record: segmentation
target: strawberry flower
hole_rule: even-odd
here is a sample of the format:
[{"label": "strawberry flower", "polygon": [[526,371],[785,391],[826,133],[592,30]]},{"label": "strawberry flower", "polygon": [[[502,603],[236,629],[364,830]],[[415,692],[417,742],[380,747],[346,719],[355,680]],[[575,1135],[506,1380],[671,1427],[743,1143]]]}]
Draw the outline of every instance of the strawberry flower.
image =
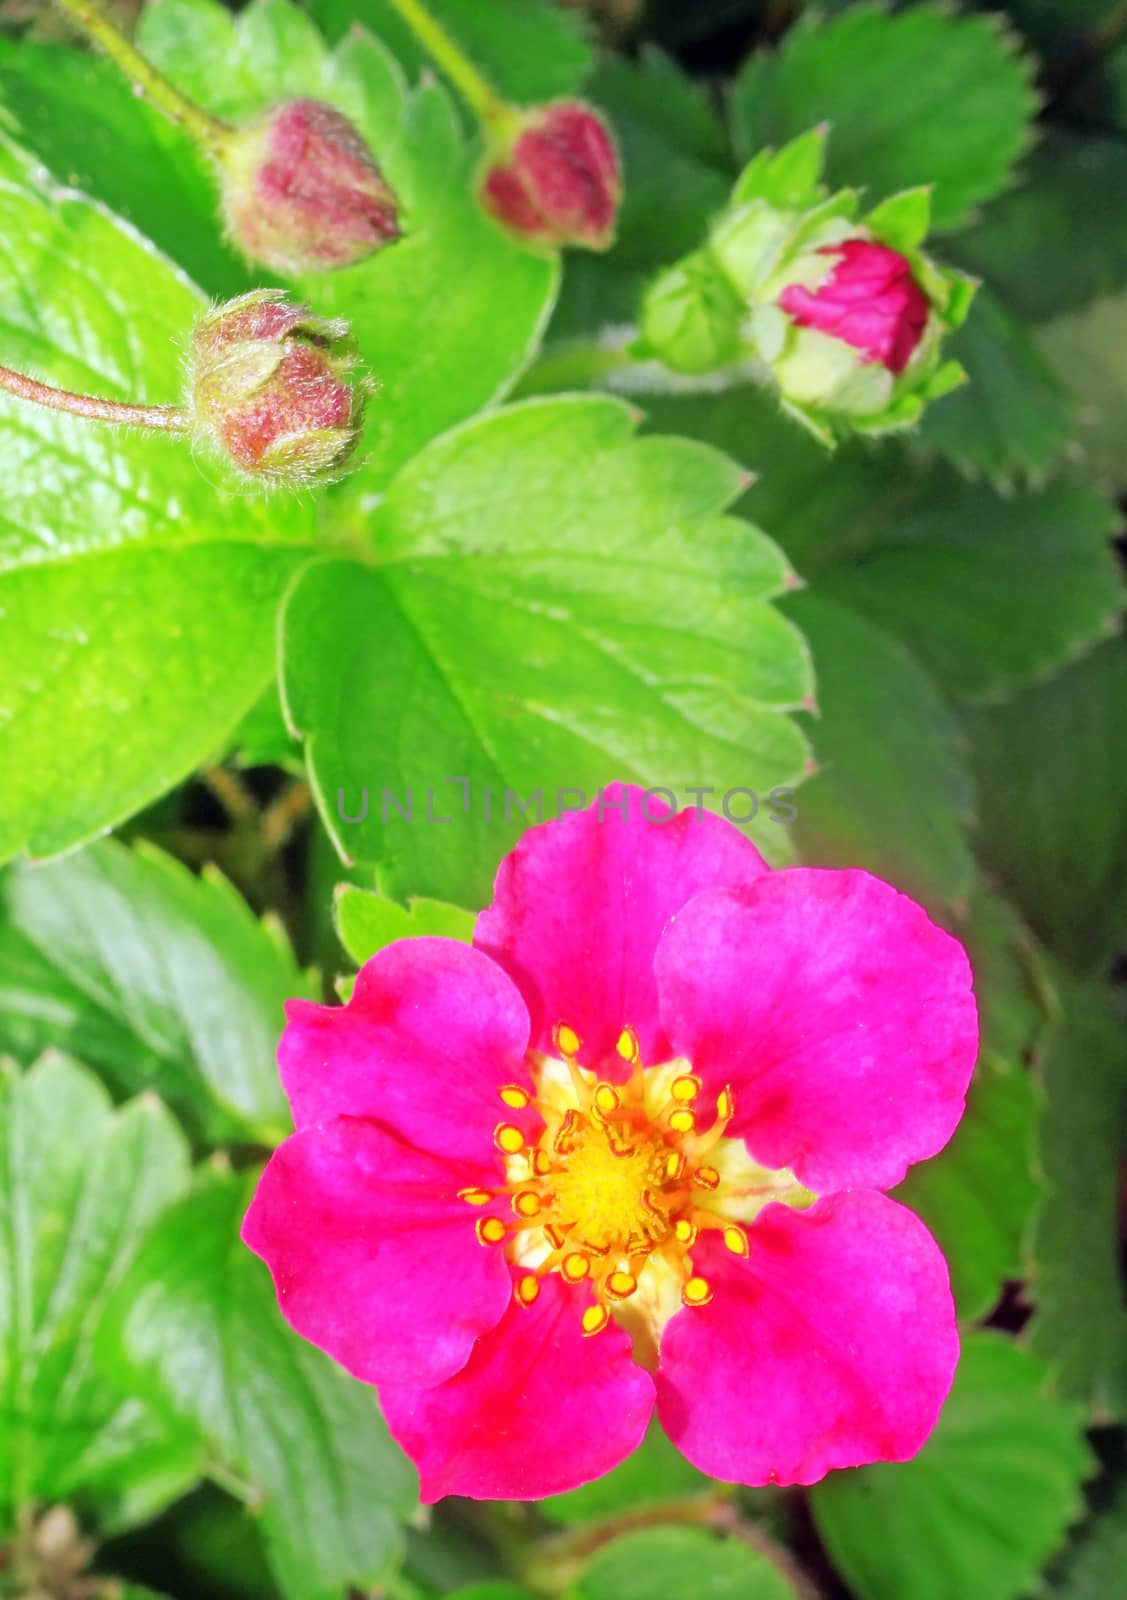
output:
[{"label": "strawberry flower", "polygon": [[593,808],[530,830],[499,868],[493,904],[478,918],[473,947],[438,938],[405,939],[366,963],[347,1007],[291,1002],[279,1062],[298,1130],[272,1155],[244,1224],[244,1241],[270,1265],[282,1310],[295,1329],[377,1389],[391,1430],[420,1469],[422,1497],[541,1498],[604,1474],[638,1446],[654,1410],[672,1440],[701,1471],[737,1483],[814,1483],[832,1468],[912,1457],[929,1435],[951,1383],[959,1348],[946,1264],[924,1224],[881,1192],[946,1143],[960,1119],[978,1040],[969,966],[961,947],[909,899],[865,872],[769,868],[735,826],[707,813],[664,811],[632,789],[614,787]]}]

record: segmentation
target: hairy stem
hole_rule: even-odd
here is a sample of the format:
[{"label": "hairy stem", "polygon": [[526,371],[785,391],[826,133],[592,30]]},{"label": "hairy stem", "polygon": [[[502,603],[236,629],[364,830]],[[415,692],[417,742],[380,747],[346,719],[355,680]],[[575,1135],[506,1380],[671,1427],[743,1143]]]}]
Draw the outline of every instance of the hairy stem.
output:
[{"label": "hairy stem", "polygon": [[127,404],[78,394],[47,385],[6,367],[0,366],[0,387],[21,399],[55,410],[90,419],[169,432],[185,432],[188,426],[187,413],[179,406],[165,405],[151,406]]},{"label": "hairy stem", "polygon": [[456,41],[426,7],[422,0],[390,0],[391,4],[429,54],[455,85],[469,106],[484,124],[501,132],[512,127],[516,120],[516,114],[468,57]]},{"label": "hairy stem", "polygon": [[184,95],[151,64],[100,8],[95,0],[58,0],[59,4],[88,38],[99,46],[160,111],[215,155],[220,154],[230,138],[231,130],[227,124],[207,113]]}]

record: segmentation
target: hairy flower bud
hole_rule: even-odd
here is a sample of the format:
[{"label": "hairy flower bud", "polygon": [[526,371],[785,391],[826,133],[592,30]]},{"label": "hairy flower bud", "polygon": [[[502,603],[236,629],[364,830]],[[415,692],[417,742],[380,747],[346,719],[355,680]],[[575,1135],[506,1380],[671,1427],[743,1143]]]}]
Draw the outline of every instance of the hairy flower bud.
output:
[{"label": "hairy flower bud", "polygon": [[355,264],[399,237],[396,201],[358,131],[348,119],[329,106],[314,100],[292,100],[279,105],[233,135],[221,154],[221,184],[224,215],[230,237],[248,258],[288,277]]},{"label": "hairy flower bud", "polygon": [[617,212],[622,194],[621,174],[614,142],[606,123],[589,107],[576,101],[559,101],[521,114],[487,163],[480,190],[485,208],[509,230],[533,242],[556,246],[569,244],[605,251],[613,241]]},{"label": "hairy flower bud", "polygon": [[819,253],[827,258],[827,275],[813,288],[794,283],[783,289],[776,302],[798,327],[818,329],[861,351],[866,362],[878,362],[895,375],[902,372],[923,337],[930,311],[929,300],[912,276],[911,264],[904,256],[880,243],[854,238],[835,246],[823,246]]},{"label": "hairy flower bud", "polygon": [[292,485],[337,478],[360,439],[362,412],[372,385],[355,374],[356,350],[347,322],[321,319],[280,291],[258,290],[221,305],[202,319],[192,337],[188,405],[197,437],[215,447],[242,471],[261,479]]},{"label": "hairy flower bud", "polygon": [[842,431],[885,432],[914,425],[928,401],[938,398],[964,379],[959,363],[943,358],[943,339],[965,317],[975,285],[961,274],[940,269],[921,251],[930,219],[930,194],[922,188],[891,197],[865,216],[858,217],[858,195],[849,189],[828,195],[820,180],[827,129],[817,128],[778,151],[762,150],[741,176],[728,207],[714,222],[706,247],[670,269],[653,283],[643,306],[641,354],[656,355],[675,370],[694,374],[728,366],[735,380],[751,374],[775,385],[785,409],[827,442]]}]

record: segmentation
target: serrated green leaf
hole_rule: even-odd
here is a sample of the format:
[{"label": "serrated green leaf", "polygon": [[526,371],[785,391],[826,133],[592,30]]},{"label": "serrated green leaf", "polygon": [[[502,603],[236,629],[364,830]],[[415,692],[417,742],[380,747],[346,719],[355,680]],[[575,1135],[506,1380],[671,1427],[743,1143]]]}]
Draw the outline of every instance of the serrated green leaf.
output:
[{"label": "serrated green leaf", "polygon": [[1127,1566],[1127,1485],[1121,1482],[1110,1503],[1098,1510],[1077,1532],[1072,1544],[1044,1587],[1044,1593],[1056,1600],[1106,1600],[1115,1593]]},{"label": "serrated green leaf", "polygon": [[1006,1279],[1021,1277],[1025,1266],[1024,1243],[1039,1191],[1033,1172],[1034,1133],[1037,1110],[1031,1078],[1020,1068],[1001,1075],[980,1064],[970,1088],[966,1112],[950,1144],[938,1156],[915,1167],[893,1196],[916,1211],[930,1227],[947,1257],[959,1319],[972,1322],[988,1314],[997,1303]]},{"label": "serrated green leaf", "polygon": [[6,1008],[0,1016],[0,1045],[26,1058],[50,1043],[85,1052],[88,1063],[99,1068],[118,1092],[131,1093],[150,1084],[182,1113],[197,1134],[212,1141],[230,1137],[276,1142],[290,1120],[274,1062],[285,999],[310,992],[280,931],[260,925],[239,895],[214,868],[199,878],[149,845],[134,850],[106,841],[55,863],[12,867],[0,880],[0,985]]},{"label": "serrated green leaf", "polygon": [[274,1577],[289,1600],[339,1600],[342,1588],[375,1584],[401,1551],[396,1516],[414,1505],[413,1473],[386,1434],[372,1392],[290,1331],[280,1316],[267,1270],[238,1241],[239,1228],[255,1179],[215,1175],[161,1220],[113,1297],[99,1339],[98,1358],[114,1370],[128,1373],[137,1393],[197,1430],[203,1443],[230,1471],[245,1479],[255,1499]]},{"label": "serrated green leaf", "polygon": [[210,295],[226,299],[255,286],[246,266],[222,237],[215,184],[204,157],[186,136],[136,93],[120,70],[106,59],[72,48],[0,41],[0,106],[7,113],[14,138],[40,160],[58,183],[84,192],[133,224]]},{"label": "serrated green leaf", "polygon": [[390,942],[407,937],[434,936],[457,939],[468,942],[472,939],[475,913],[433,899],[413,898],[403,905],[374,891],[350,884],[340,884],[334,896],[334,916],[339,939],[350,957],[359,967]]},{"label": "serrated green leaf", "polygon": [[[0,803],[0,860],[22,851],[48,855],[84,841],[158,796],[213,752],[266,687],[272,671],[276,606],[312,535],[312,505],[235,495],[213,487],[183,440],[110,428],[32,406],[0,395],[5,464],[4,524],[0,532],[0,701],[6,772]],[[12,147],[0,145],[0,360],[64,386],[123,400],[173,403],[180,397],[182,346],[203,303],[199,294],[135,233],[83,198],[37,178],[31,162]]]},{"label": "serrated green leaf", "polygon": [[[581,16],[546,0],[435,0],[432,10],[475,63],[509,99],[531,104],[574,93],[580,87],[594,60]],[[413,77],[434,66],[389,0],[311,0],[310,12],[333,43],[359,22],[381,40]]]},{"label": "serrated green leaf", "polygon": [[921,5],[895,17],[879,6],[865,4],[828,23],[801,22],[786,37],[776,57],[754,56],[734,87],[730,101],[734,140],[745,160],[764,144],[778,145],[823,121],[832,126],[827,148],[828,179],[835,186],[860,186],[874,200],[922,184],[934,184],[933,219],[936,228],[951,228],[964,219],[971,208],[1003,188],[1011,166],[1025,146],[1036,107],[1029,60],[1022,59],[996,17],[958,17],[940,6]]},{"label": "serrated green leaf", "polygon": [[1127,150],[1122,141],[1078,132],[1050,122],[1023,164],[1018,185],[998,197],[981,221],[950,244],[958,263],[979,275],[999,293],[1015,314],[1041,322],[1127,285],[1127,212],[1107,202],[1127,189]]},{"label": "serrated green leaf", "polygon": [[1127,480],[1123,448],[1123,418],[1127,405],[1127,295],[1121,293],[1095,302],[1091,306],[1045,323],[1037,332],[1037,344],[1077,401],[1077,444],[1086,471],[1109,492],[1118,496]]},{"label": "serrated green leaf", "polygon": [[980,474],[1002,487],[1019,478],[1044,478],[1070,440],[1074,411],[1067,392],[1027,333],[988,290],[978,291],[965,324],[951,336],[947,349],[964,366],[968,379],[940,405],[929,406],[921,421],[918,439],[973,475]]},{"label": "serrated green leaf", "polygon": [[437,433],[499,399],[534,350],[554,301],[559,265],[513,241],[483,213],[473,189],[478,150],[466,142],[449,96],[432,80],[410,93],[395,60],[363,30],[351,31],[331,54],[310,18],[284,0],[256,0],[236,18],[213,0],[165,0],[145,12],[140,41],[159,66],[214,114],[244,119],[286,95],[310,95],[333,104],[357,123],[399,200],[405,238],[357,266],[302,280],[302,292],[322,314],[347,318],[379,389],[368,411],[361,466],[340,492],[361,521],[367,501],[398,467]]},{"label": "serrated green leaf", "polygon": [[[1038,492],[1001,496],[940,466],[926,472],[901,445],[844,446],[831,456],[787,421],[761,391],[745,387],[722,394],[648,398],[654,425],[714,443],[760,471],[739,507],[772,532],[799,570],[824,595],[844,603],[905,642],[949,696],[971,702],[995,700],[1039,679],[1107,636],[1122,606],[1122,586],[1112,546],[1113,513],[1094,493],[1060,483]],[[1012,608],[1013,573],[1022,571],[1022,607]],[[1004,607],[1008,626],[997,626]]]},{"label": "serrated green leaf", "polygon": [[1032,1238],[1034,1315],[1028,1331],[1030,1346],[1048,1363],[1057,1392],[1083,1402],[1098,1423],[1127,1416],[1127,1322],[1118,1252],[1120,1176],[1127,1145],[1127,1033],[1110,992],[1095,984],[1081,984],[1062,978],[1059,984],[1060,1013],[1048,1032],[1037,1068],[1044,1102],[1039,1129],[1040,1163],[1045,1175],[1046,1193]]},{"label": "serrated green leaf", "polygon": [[627,1460],[600,1479],[567,1493],[550,1497],[540,1503],[540,1510],[553,1522],[569,1525],[654,1505],[681,1497],[716,1490],[716,1484],[693,1467],[669,1440],[663,1430],[654,1423],[647,1433],[643,1442]]},{"label": "serrated green leaf", "polygon": [[972,784],[958,747],[959,727],[931,679],[900,641],[826,597],[816,588],[786,600],[784,610],[809,637],[818,683],[818,715],[807,724],[819,770],[794,799],[799,816],[794,831],[803,858],[816,865],[866,867],[932,905],[948,905],[971,894],[975,869],[966,833],[973,802]]},{"label": "serrated green leaf", "polygon": [[1047,682],[1027,690],[1003,706],[967,715],[980,794],[980,850],[1029,922],[1064,964],[1080,972],[1098,969],[1114,956],[1127,929],[1127,655],[1120,637],[1095,650]]},{"label": "serrated green leaf", "polygon": [[834,1561],[860,1600],[948,1600],[957,1595],[973,1595],[976,1600],[1018,1600],[1082,1506],[1079,1485],[1091,1467],[1076,1408],[1044,1396],[1042,1364],[1013,1342],[993,1333],[966,1335],[954,1387],[933,1436],[913,1461],[834,1473],[810,1492],[815,1521]]},{"label": "serrated green leaf", "polygon": [[[305,734],[312,778],[327,827],[345,858],[380,862],[389,892],[432,894],[472,907],[485,903],[497,862],[530,819],[505,793],[526,801],[539,790],[544,817],[558,810],[618,777],[673,789],[682,804],[690,784],[712,788],[714,805],[730,786],[747,786],[763,797],[801,772],[806,747],[786,712],[811,692],[808,658],[800,636],[768,602],[791,581],[785,561],[763,534],[720,514],[744,481],[733,462],[700,446],[672,439],[632,437],[636,416],[617,400],[577,397],[520,405],[445,435],[398,475],[370,526],[376,568],[338,559],[311,567],[292,593],[283,622],[283,689],[290,721]],[[778,853],[782,829],[767,820],[758,837]],[[410,789],[414,820],[400,817]]]},{"label": "serrated green leaf", "polygon": [[22,1077],[7,1066],[0,1071],[0,1434],[0,1530],[10,1530],[21,1507],[81,1496],[107,1530],[147,1518],[187,1488],[198,1474],[197,1454],[178,1428],[166,1426],[127,1386],[94,1366],[91,1340],[107,1298],[124,1275],[147,1229],[187,1185],[188,1151],[172,1119],[155,1098],[144,1098],[115,1113],[97,1079],[64,1057],[52,1054]]},{"label": "serrated green leaf", "polygon": [[671,1593],[706,1597],[710,1600],[797,1600],[795,1587],[763,1552],[737,1540],[720,1540],[701,1529],[653,1528],[624,1536],[601,1548],[567,1592],[568,1600],[667,1600]]}]

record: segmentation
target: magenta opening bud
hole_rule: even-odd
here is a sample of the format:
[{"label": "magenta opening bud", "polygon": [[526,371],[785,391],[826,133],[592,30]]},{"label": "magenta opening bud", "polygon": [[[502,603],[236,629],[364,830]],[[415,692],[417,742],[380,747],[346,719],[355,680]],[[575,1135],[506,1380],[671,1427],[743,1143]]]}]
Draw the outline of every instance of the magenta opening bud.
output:
[{"label": "magenta opening bud", "polygon": [[480,191],[485,208],[509,230],[533,242],[556,246],[569,244],[605,251],[613,241],[618,208],[622,197],[621,172],[613,138],[605,122],[587,105],[573,101],[559,101],[516,115],[515,124],[488,160]]},{"label": "magenta opening bud", "polygon": [[332,480],[339,476],[360,439],[363,409],[373,386],[356,372],[356,348],[346,321],[321,319],[279,290],[258,290],[221,305],[199,321],[192,338],[188,406],[197,437],[219,451],[240,470],[254,477],[291,485]]},{"label": "magenta opening bud", "polygon": [[399,237],[396,198],[384,180],[366,144],[352,123],[333,108],[315,100],[292,100],[275,107],[259,119],[232,134],[220,153],[222,201],[229,237],[249,259],[288,277],[352,265]]},{"label": "magenta opening bud", "polygon": [[903,255],[883,244],[860,239],[850,239],[817,252],[832,264],[823,279],[811,288],[792,283],[778,296],[778,304],[798,327],[815,329],[845,342],[862,353],[865,362],[878,363],[897,376],[903,371],[924,335],[930,312],[930,301],[912,276],[911,264]]}]

